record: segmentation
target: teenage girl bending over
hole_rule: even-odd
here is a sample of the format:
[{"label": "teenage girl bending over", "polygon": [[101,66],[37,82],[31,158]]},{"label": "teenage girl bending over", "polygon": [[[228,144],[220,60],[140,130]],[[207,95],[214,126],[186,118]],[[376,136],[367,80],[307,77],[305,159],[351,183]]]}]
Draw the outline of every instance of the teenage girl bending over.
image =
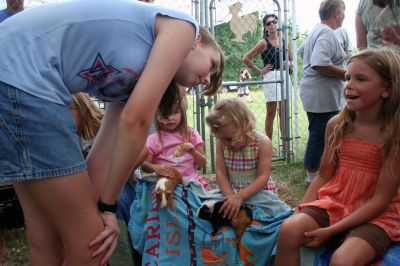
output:
[{"label": "teenage girl bending over", "polygon": [[142,165],[142,169],[149,172],[154,172],[159,175],[165,176],[169,176],[170,174],[168,169],[172,167],[179,171],[182,177],[196,179],[207,189],[207,183],[203,178],[198,175],[198,169],[202,167],[206,164],[206,156],[204,150],[204,142],[196,129],[191,128],[188,126],[186,113],[188,108],[187,100],[183,90],[180,90],[181,96],[172,106],[172,108],[160,103],[155,115],[155,123],[157,132],[149,136],[146,143],[146,147],[148,155]]},{"label": "teenage girl bending over", "polygon": [[273,199],[277,203],[273,208],[278,211],[286,211],[290,208],[278,199],[271,191],[275,191],[275,187],[270,177],[272,153],[272,143],[267,136],[255,132],[256,121],[254,115],[241,99],[225,99],[217,102],[213,109],[206,118],[206,121],[209,126],[211,131],[217,139],[216,148],[216,178],[220,189],[224,196],[224,202],[220,210],[224,216],[229,218],[236,217],[241,206],[249,201],[266,203],[271,202],[266,198]]},{"label": "teenage girl bending over", "polygon": [[343,241],[331,258],[330,265],[365,265],[382,257],[388,249],[392,242],[400,240],[400,193],[399,189],[400,157],[400,78],[400,57],[398,52],[384,48],[380,50],[367,50],[351,57],[345,77],[346,81],[344,95],[347,103],[344,109],[328,123],[325,140],[326,144],[322,159],[320,170],[314,182],[310,185],[296,214],[287,219],[281,226],[278,242],[276,265],[299,265],[299,251],[301,246],[316,248],[324,244],[329,240]]}]

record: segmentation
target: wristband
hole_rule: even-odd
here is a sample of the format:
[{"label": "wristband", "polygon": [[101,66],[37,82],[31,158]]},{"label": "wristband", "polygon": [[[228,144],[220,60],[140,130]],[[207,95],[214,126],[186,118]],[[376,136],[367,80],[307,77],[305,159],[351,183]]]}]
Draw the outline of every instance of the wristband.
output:
[{"label": "wristband", "polygon": [[115,204],[106,204],[101,201],[101,199],[99,199],[97,203],[97,204],[99,211],[103,213],[106,212],[116,213],[116,211],[118,207],[117,201]]}]

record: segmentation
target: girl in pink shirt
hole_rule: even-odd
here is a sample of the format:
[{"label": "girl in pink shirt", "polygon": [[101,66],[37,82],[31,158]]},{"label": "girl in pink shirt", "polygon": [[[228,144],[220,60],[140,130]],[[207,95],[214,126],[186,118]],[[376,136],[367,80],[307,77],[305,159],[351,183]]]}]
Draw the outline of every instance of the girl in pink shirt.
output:
[{"label": "girl in pink shirt", "polygon": [[204,142],[196,129],[188,127],[186,114],[188,107],[186,96],[182,93],[180,100],[174,104],[172,110],[163,108],[163,106],[159,106],[155,115],[155,121],[157,132],[149,136],[146,142],[146,147],[148,155],[142,166],[142,169],[149,172],[154,172],[158,175],[168,175],[168,168],[172,167],[178,170],[184,178],[197,179],[207,190],[207,183],[203,178],[198,175],[198,169],[203,167],[206,163],[206,156],[204,150]]}]

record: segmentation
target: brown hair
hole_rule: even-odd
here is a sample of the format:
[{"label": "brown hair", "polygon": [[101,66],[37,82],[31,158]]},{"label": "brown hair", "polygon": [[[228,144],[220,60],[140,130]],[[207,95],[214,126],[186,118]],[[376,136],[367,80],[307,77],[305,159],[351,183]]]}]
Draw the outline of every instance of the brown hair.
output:
[{"label": "brown hair", "polygon": [[71,109],[76,110],[81,120],[81,122],[78,128],[78,135],[86,140],[90,140],[94,139],[98,132],[101,124],[101,120],[103,116],[103,112],[99,109],[91,99],[88,94],[80,92],[72,95],[72,100]]},{"label": "brown hair", "polygon": [[224,68],[224,54],[212,35],[202,26],[200,26],[201,43],[205,45],[208,45],[212,47],[218,51],[220,55],[220,61],[219,70],[214,74],[210,77],[210,84],[205,87],[203,91],[203,95],[210,96],[216,94],[216,93],[221,85],[222,81],[222,77]]},{"label": "brown hair", "polygon": [[179,110],[181,114],[181,121],[176,130],[181,132],[183,135],[183,139],[189,141],[189,129],[187,121],[187,117],[188,103],[187,101],[185,88],[181,88],[175,84],[176,94],[172,96],[165,93],[156,111],[154,119],[157,132],[162,143],[161,133],[164,129],[163,130],[162,124],[158,119],[162,117],[167,117],[173,113]]},{"label": "brown hair", "polygon": [[268,18],[272,17],[276,20],[278,20],[278,16],[274,14],[267,14],[263,17],[262,21],[263,25],[263,38],[265,38],[265,39],[269,36],[268,32],[265,28],[267,21]]}]

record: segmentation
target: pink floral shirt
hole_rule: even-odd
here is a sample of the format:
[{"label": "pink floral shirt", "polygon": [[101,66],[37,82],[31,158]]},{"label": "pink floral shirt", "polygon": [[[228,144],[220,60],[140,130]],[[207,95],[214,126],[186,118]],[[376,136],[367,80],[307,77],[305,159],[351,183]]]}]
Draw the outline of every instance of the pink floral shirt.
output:
[{"label": "pink floral shirt", "polygon": [[189,140],[184,140],[182,134],[179,132],[161,132],[162,144],[157,133],[155,133],[149,136],[146,143],[146,146],[149,152],[153,157],[153,162],[156,164],[161,164],[170,166],[175,168],[185,177],[193,178],[198,179],[198,171],[196,167],[194,158],[190,153],[186,152],[182,152],[180,149],[180,145],[186,142],[192,143],[195,147],[199,145],[204,146],[204,142],[199,134],[196,130],[191,128],[189,136]]}]

